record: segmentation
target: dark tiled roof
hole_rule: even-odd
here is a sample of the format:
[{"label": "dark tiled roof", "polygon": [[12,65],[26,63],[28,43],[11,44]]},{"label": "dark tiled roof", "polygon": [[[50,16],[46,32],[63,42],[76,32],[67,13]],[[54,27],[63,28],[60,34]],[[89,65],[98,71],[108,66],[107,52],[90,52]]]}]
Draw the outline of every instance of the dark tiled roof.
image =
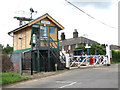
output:
[{"label": "dark tiled roof", "polygon": [[116,45],[110,45],[110,49],[120,50],[120,46]]},{"label": "dark tiled roof", "polygon": [[98,42],[94,41],[84,37],[78,37],[76,38],[72,38],[59,41],[60,46],[72,45],[75,44],[86,43],[88,39],[89,44],[94,44],[92,43],[99,44]]}]

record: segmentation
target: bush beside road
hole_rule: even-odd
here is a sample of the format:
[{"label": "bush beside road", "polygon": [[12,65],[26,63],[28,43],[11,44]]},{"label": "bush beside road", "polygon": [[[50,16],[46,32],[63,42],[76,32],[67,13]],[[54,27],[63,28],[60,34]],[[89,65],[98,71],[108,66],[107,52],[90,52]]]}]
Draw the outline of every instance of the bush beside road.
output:
[{"label": "bush beside road", "polygon": [[2,78],[0,78],[0,84],[4,85],[7,84],[16,82],[26,80],[31,78],[29,77],[22,76],[16,73],[8,72],[3,72],[5,73],[0,73],[0,76],[2,76]]},{"label": "bush beside road", "polygon": [[2,78],[0,78],[0,84],[2,84],[4,88],[5,87],[13,84],[17,84],[17,83],[26,81],[31,80],[42,78],[49,76],[56,75],[63,73],[69,70],[59,70],[55,72],[43,72],[35,73],[32,75],[29,74],[31,73],[23,73],[23,75],[20,75],[16,73],[8,72],[4,73],[0,73],[0,76],[2,76]]}]

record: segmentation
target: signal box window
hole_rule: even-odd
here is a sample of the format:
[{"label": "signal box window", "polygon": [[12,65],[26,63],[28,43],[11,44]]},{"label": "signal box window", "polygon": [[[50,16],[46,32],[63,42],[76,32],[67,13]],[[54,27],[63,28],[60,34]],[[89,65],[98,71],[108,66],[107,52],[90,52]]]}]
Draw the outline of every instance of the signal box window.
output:
[{"label": "signal box window", "polygon": [[50,32],[51,33],[56,34],[56,28],[52,27],[49,28]]}]

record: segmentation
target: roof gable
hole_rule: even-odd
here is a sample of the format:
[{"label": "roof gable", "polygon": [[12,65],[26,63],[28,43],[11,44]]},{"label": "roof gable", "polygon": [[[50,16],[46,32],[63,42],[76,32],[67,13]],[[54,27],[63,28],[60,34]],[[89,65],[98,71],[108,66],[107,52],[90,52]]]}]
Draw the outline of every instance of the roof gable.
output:
[{"label": "roof gable", "polygon": [[49,21],[47,23],[49,24],[47,25],[54,26],[58,26],[47,17],[44,17],[46,18],[39,20],[41,21],[39,21],[34,24],[38,24],[42,25],[44,24],[40,22],[44,21],[42,22],[46,21],[44,22]]},{"label": "roof gable", "polygon": [[32,26],[31,25],[36,23],[43,19],[47,18],[52,22],[59,28],[61,29],[59,30],[63,30],[65,28],[60,24],[47,13],[46,14],[40,17],[39,17],[28,24],[28,26]]},{"label": "roof gable", "polygon": [[9,32],[8,34],[10,34],[14,32],[18,31],[22,29],[30,26],[39,22],[39,21],[44,19],[47,18],[59,28],[59,30],[63,30],[65,28],[60,24],[47,13],[42,16],[38,17],[38,18],[31,21],[31,22],[24,25],[14,30]]}]

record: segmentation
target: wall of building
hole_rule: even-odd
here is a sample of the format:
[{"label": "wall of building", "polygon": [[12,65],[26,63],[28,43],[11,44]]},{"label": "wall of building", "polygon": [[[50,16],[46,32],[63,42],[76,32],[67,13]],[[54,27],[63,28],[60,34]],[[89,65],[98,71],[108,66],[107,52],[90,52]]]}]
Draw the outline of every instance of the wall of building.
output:
[{"label": "wall of building", "polygon": [[[25,50],[30,49],[31,49],[30,41],[31,39],[31,32],[32,28],[30,27],[26,27],[28,28],[25,28],[21,30],[14,33],[13,41],[14,45],[13,43],[14,49],[14,51],[22,50],[27,49]],[[58,29],[55,24],[48,19],[49,18],[46,18],[42,20],[49,21],[50,21],[50,24],[46,25],[47,28],[48,26],[48,34],[51,38],[52,36],[52,38],[57,45],[57,47],[53,42],[54,47],[57,48],[58,44]],[[49,28],[52,27],[56,28],[56,33],[49,33]],[[39,25],[43,26],[43,25],[40,21],[34,24],[41,26]],[[41,46],[45,46],[44,42],[41,41],[40,44]],[[43,40],[42,38],[41,40]],[[19,39],[20,38],[22,39]]]},{"label": "wall of building", "polygon": [[31,36],[31,29],[32,28],[28,27],[24,29],[23,29],[20,31],[18,31],[14,33],[13,42],[14,51],[19,50],[30,48],[31,48],[30,42]]},{"label": "wall of building", "polygon": [[[70,53],[69,54],[73,52],[73,51],[75,47],[76,49],[76,44],[72,44],[73,45],[67,45],[63,47],[64,46],[59,46],[59,49],[62,51],[63,48],[65,52],[66,50],[66,53]],[[83,45],[87,45],[84,43],[81,43],[77,44],[77,45],[81,45],[79,46]]]},{"label": "wall of building", "polygon": [[61,37],[60,46],[59,48],[62,52],[63,50],[67,52],[65,53],[70,53],[68,54],[72,53],[75,48],[79,45],[81,46],[82,45],[86,45],[86,43],[91,44],[99,44],[97,42],[84,37],[78,37],[78,33],[76,28],[73,33],[73,38],[67,39],[65,39],[65,35],[63,31],[63,33],[61,33]]}]

